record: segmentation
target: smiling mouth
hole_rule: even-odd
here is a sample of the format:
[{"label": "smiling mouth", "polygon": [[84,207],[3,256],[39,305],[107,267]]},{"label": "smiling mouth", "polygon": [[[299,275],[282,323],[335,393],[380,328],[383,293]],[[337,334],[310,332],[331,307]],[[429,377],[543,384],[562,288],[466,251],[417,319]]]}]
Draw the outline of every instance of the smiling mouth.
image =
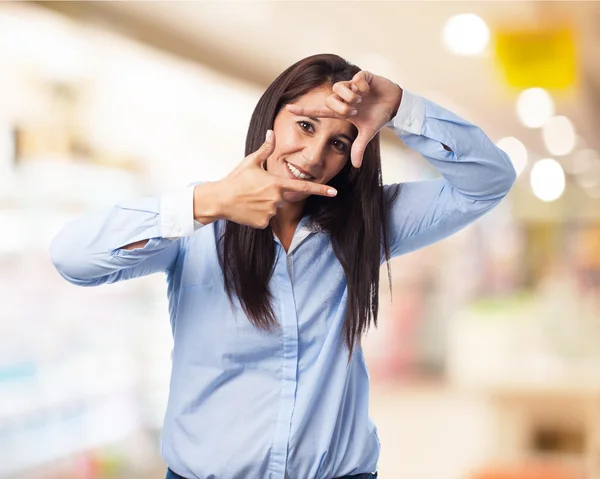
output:
[{"label": "smiling mouth", "polygon": [[294,176],[299,179],[306,180],[311,180],[315,179],[315,178],[307,173],[296,166],[286,161],[285,162],[288,169],[292,174]]}]

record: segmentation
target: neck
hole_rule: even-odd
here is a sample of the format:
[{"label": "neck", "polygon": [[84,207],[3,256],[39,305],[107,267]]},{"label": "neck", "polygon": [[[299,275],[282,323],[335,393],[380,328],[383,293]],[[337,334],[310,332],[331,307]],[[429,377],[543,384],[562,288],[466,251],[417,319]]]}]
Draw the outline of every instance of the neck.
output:
[{"label": "neck", "polygon": [[286,201],[278,210],[277,214],[273,217],[272,222],[275,226],[287,228],[291,226],[295,226],[300,222],[305,205],[305,201],[291,203]]},{"label": "neck", "polygon": [[291,203],[286,202],[279,208],[277,214],[271,220],[270,224],[273,231],[278,237],[287,251],[288,248],[297,226],[301,220],[304,207],[305,201]]}]

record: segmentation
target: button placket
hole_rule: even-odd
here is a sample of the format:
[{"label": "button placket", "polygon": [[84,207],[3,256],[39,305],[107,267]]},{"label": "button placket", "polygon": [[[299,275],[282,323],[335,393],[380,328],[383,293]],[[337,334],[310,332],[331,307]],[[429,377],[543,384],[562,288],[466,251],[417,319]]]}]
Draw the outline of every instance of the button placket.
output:
[{"label": "button placket", "polygon": [[292,287],[294,284],[294,279],[293,264],[293,260],[290,252],[286,256],[286,261],[287,269],[290,280],[292,284]]},{"label": "button placket", "polygon": [[[281,391],[280,402],[280,407],[269,469],[273,477],[284,478],[287,465],[291,420],[295,406],[296,382],[298,367],[298,338],[297,315],[289,266],[293,263],[290,255],[286,255],[284,267],[283,257],[277,256],[275,270],[275,276],[277,283],[277,294],[281,326],[283,330],[282,341]],[[279,247],[279,254],[285,254],[283,247]]]}]

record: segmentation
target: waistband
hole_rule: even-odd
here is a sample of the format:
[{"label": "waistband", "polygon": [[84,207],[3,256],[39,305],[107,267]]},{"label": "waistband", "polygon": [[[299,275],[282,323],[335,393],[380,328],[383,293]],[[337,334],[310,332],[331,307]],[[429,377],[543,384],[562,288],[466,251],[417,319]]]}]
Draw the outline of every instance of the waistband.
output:
[{"label": "waistband", "polygon": [[[373,473],[364,473],[353,475],[348,475],[332,479],[375,479],[378,477],[377,472]],[[167,468],[167,474],[166,479],[186,479]]]}]

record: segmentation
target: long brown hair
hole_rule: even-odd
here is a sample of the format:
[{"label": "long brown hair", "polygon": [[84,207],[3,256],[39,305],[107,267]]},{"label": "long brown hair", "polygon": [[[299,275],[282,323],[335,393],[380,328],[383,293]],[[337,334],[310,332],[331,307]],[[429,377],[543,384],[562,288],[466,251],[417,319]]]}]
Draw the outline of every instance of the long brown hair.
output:
[{"label": "long brown hair", "polygon": [[[309,196],[304,213],[311,214],[311,227],[329,233],[334,251],[345,273],[348,291],[348,300],[343,332],[350,359],[355,345],[373,323],[377,327],[379,282],[379,272],[383,253],[388,264],[388,275],[391,289],[390,256],[387,234],[387,213],[398,192],[385,197],[382,183],[379,133],[367,145],[361,169],[354,168],[349,159],[341,171],[328,183],[339,191],[335,198]],[[274,271],[275,245],[271,228],[258,229],[226,221],[224,231],[219,241],[219,257],[224,276],[224,285],[230,301],[236,296],[251,323],[260,328],[269,330],[278,325],[271,303],[272,295],[269,289],[269,281]],[[257,150],[263,142],[266,130],[273,128],[275,118],[282,107],[312,90],[341,81],[350,81],[360,68],[333,54],[318,54],[306,58],[292,65],[277,77],[258,101],[250,121],[245,150],[246,156]]]}]

